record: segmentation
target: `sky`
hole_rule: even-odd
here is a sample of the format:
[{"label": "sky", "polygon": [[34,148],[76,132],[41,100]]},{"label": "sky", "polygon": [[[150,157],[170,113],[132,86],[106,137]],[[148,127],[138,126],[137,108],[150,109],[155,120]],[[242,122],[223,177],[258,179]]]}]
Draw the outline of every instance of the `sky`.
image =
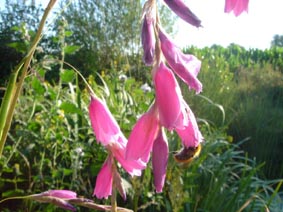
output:
[{"label": "sky", "polygon": [[[244,47],[247,49],[254,48],[262,49],[263,50],[269,48],[274,35],[278,34],[283,36],[283,0],[249,0],[249,9],[248,13],[245,12],[236,18],[233,13],[224,13],[225,0],[183,0],[189,7],[202,21],[202,28],[197,28],[185,23],[182,19],[177,19],[176,26],[178,32],[174,37],[175,42],[181,47],[191,46],[192,45],[201,48],[206,46],[210,47],[211,45],[216,44],[226,47],[230,44],[234,43]],[[46,6],[49,0],[36,0],[36,2],[42,2],[43,6]],[[0,0],[0,8],[3,8],[4,0]],[[60,0],[58,0],[56,4],[58,4]]]},{"label": "sky", "polygon": [[245,12],[236,18],[233,13],[224,13],[225,0],[184,0],[190,8],[198,17],[202,22],[203,28],[196,28],[179,19],[177,23],[178,32],[174,38],[175,41],[179,46],[184,47],[193,45],[200,48],[217,44],[225,47],[232,43],[234,43],[244,47],[247,49],[254,48],[262,49],[263,50],[269,48],[274,35],[276,34],[283,35],[283,0],[250,0],[248,13]]}]

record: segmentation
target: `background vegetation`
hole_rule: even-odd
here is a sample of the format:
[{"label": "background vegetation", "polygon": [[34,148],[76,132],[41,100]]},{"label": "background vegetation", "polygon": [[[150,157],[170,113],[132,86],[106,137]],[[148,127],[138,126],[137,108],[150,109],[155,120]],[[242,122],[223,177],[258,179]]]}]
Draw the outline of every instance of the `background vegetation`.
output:
[{"label": "background vegetation", "polygon": [[[74,67],[83,74],[99,96],[104,97],[110,109],[118,121],[124,133],[128,135],[138,116],[146,111],[154,96],[152,91],[140,88],[146,83],[151,87],[150,70],[141,63],[139,20],[141,10],[140,1],[103,1],[82,0],[77,3],[73,3],[50,24],[48,31],[38,47],[25,82],[23,91],[18,103],[9,135],[0,164],[0,185],[1,199],[12,196],[37,193],[50,189],[68,189],[77,191],[79,195],[91,198],[97,174],[107,154],[101,146],[97,145],[89,121],[87,109],[89,102],[89,97],[80,78],[74,72]],[[195,95],[184,86],[183,94],[196,115],[205,138],[202,155],[188,167],[180,167],[170,155],[165,188],[163,193],[156,194],[152,185],[152,176],[150,166],[145,170],[141,178],[130,178],[126,173],[122,173],[128,192],[127,201],[119,200],[118,204],[135,210],[149,211],[261,211],[268,208],[272,211],[279,211],[282,206],[280,187],[283,176],[283,160],[280,153],[283,148],[283,121],[283,59],[282,36],[276,35],[271,44],[271,48],[265,50],[251,49],[247,50],[235,44],[228,47],[214,46],[201,49],[190,47],[184,50],[193,54],[202,60],[202,68],[199,77],[204,86],[204,90],[201,95]],[[40,6],[32,4],[16,4],[7,0],[5,9],[1,11],[0,39],[1,97],[4,93],[9,73],[26,52],[35,33],[42,11]],[[0,204],[1,211],[54,211],[54,206],[15,200]],[[181,144],[175,135],[168,134],[171,153],[181,148]],[[95,200],[99,202],[106,202],[110,200]],[[62,8],[68,3],[62,2]]]}]

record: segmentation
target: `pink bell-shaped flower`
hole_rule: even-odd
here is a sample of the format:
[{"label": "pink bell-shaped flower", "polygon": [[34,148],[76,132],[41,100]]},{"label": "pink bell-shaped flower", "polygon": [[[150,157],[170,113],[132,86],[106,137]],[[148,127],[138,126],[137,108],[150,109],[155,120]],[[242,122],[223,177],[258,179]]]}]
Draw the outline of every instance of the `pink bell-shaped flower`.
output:
[{"label": "pink bell-shaped flower", "polygon": [[233,11],[235,16],[239,16],[241,13],[245,11],[248,12],[248,8],[249,0],[227,0],[225,1],[225,5],[224,12],[227,13],[231,13],[229,12]]},{"label": "pink bell-shaped flower", "polygon": [[115,119],[112,115],[107,106],[103,101],[96,97],[92,96],[91,101],[89,107],[89,114],[92,126],[98,142],[99,142],[104,146],[105,146],[112,142],[117,142],[118,140],[122,140],[124,136],[123,135],[116,120]]},{"label": "pink bell-shaped flower", "polygon": [[113,176],[112,166],[113,162],[113,158],[111,156],[107,158],[102,167],[97,177],[96,182],[96,183],[93,195],[94,195],[98,198],[106,198],[112,194]]},{"label": "pink bell-shaped flower", "polygon": [[95,134],[98,141],[106,147],[112,152],[114,156],[126,171],[133,176],[134,175],[141,175],[141,170],[147,166],[140,160],[126,160],[125,155],[127,140],[121,131],[119,126],[114,117],[113,117],[106,104],[96,97],[92,97],[91,102],[89,108],[89,112],[92,125]]},{"label": "pink bell-shaped flower", "polygon": [[[108,149],[109,153],[108,159],[107,159],[98,175],[96,185],[94,190],[94,194],[99,198],[105,198],[109,196],[112,192],[113,176],[118,176],[116,169],[111,168],[115,158],[127,172],[131,175],[141,175],[141,170],[145,168],[146,164],[140,159],[134,160],[126,160],[125,156],[126,150],[127,140],[121,131],[119,126],[114,117],[113,117],[106,104],[95,96],[92,96],[89,108],[89,113],[93,129],[96,136],[97,141],[104,145]],[[122,198],[126,198],[124,191],[119,193],[124,197]]]},{"label": "pink bell-shaped flower", "polygon": [[202,90],[202,86],[201,82],[197,79],[197,76],[200,70],[201,64],[201,63],[195,56],[187,54],[182,53],[182,52],[169,38],[160,28],[159,33],[159,37],[160,39],[162,52],[168,63],[175,73],[187,84],[189,88],[193,88],[196,92],[196,93],[200,93]]},{"label": "pink bell-shaped flower", "polygon": [[166,128],[172,130],[177,127],[177,128],[181,128],[185,125],[187,125],[187,120],[182,114],[183,99],[179,85],[172,71],[168,68],[166,66],[162,61],[154,72],[154,81],[156,93],[156,102],[158,109],[160,124]]},{"label": "pink bell-shaped flower", "polygon": [[135,160],[140,159],[144,162],[147,163],[149,159],[153,144],[154,140],[155,140],[159,130],[159,121],[157,115],[156,107],[154,103],[153,105],[149,110],[149,111],[142,115],[137,122],[133,128],[128,140],[126,152],[126,158],[130,160]]}]

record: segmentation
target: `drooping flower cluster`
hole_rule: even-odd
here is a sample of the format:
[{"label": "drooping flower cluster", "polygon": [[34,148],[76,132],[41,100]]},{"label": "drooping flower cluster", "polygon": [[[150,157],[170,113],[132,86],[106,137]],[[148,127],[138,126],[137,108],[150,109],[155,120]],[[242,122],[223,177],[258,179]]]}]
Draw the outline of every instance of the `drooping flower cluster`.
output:
[{"label": "drooping flower cluster", "polygon": [[[159,19],[156,0],[147,0],[143,8],[141,40],[144,53],[143,58],[145,65],[152,66],[152,77],[155,90],[155,100],[146,113],[142,115],[134,126],[127,141],[116,121],[103,101],[92,95],[89,107],[89,113],[92,126],[98,142],[102,144],[108,151],[108,156],[103,165],[97,177],[94,193],[98,198],[106,198],[111,195],[113,189],[117,189],[123,198],[126,198],[125,191],[121,182],[121,178],[117,170],[115,160],[131,175],[141,175],[141,172],[149,161],[152,153],[152,164],[154,176],[154,184],[157,192],[161,192],[164,186],[169,150],[165,129],[176,132],[179,136],[183,145],[183,149],[174,156],[177,161],[181,161],[188,156],[191,161],[200,151],[200,143],[204,139],[198,127],[197,121],[194,114],[184,99],[175,75],[177,75],[182,81],[186,83],[189,89],[193,89],[198,95],[202,90],[202,84],[197,77],[201,67],[201,63],[194,55],[184,54],[162,28]],[[162,0],[166,5],[178,16],[188,23],[196,27],[201,27],[201,21],[189,8],[182,0]],[[247,9],[248,0],[226,0],[225,8],[225,12],[234,11],[236,16]]]},{"label": "drooping flower cluster", "polygon": [[[155,101],[148,111],[138,120],[129,137],[127,146],[126,155],[127,159],[132,160],[141,160],[146,163],[148,162],[152,151],[152,164],[154,176],[154,183],[157,192],[161,192],[164,185],[169,150],[166,135],[164,131],[165,128],[170,131],[175,130],[180,137],[184,148],[186,149],[198,147],[203,138],[199,130],[195,116],[183,98],[179,85],[175,77],[175,74],[188,85],[189,89],[193,89],[199,94],[202,90],[202,85],[197,76],[200,70],[201,63],[194,55],[185,54],[178,48],[161,27],[158,19],[151,18],[152,22],[148,22],[148,17],[158,17],[156,6],[156,1],[148,0],[145,4],[144,9],[143,22],[150,23],[142,26],[142,41],[144,52],[144,62],[148,65],[153,65],[152,74],[156,97]],[[187,22],[197,27],[201,27],[201,21],[191,11],[182,0],[170,1],[164,0],[168,7],[180,17]]]}]

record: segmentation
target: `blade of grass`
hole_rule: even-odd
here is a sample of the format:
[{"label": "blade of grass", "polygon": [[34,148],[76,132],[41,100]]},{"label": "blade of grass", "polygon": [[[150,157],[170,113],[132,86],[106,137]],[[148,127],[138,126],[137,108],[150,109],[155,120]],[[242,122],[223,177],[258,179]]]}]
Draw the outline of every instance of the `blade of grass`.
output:
[{"label": "blade of grass", "polygon": [[[5,134],[4,130],[6,122],[4,121],[7,120],[8,112],[11,104],[11,100],[13,96],[14,92],[14,89],[16,85],[17,73],[16,71],[16,73],[12,73],[9,79],[9,82],[1,105],[0,112],[0,136],[2,139],[2,135]],[[4,142],[0,142],[0,154],[1,154],[4,144]]]},{"label": "blade of grass", "polygon": [[[57,0],[50,0],[45,10],[40,23],[35,37],[33,41],[30,49],[27,54],[22,60],[16,68],[9,80],[8,87],[5,93],[3,101],[1,105],[0,118],[1,116],[0,123],[0,127],[1,125],[0,132],[0,159],[2,156],[2,154],[5,143],[9,129],[11,124],[14,111],[17,100],[21,92],[24,80],[27,74],[29,66],[36,48],[38,44],[42,37],[42,33],[47,17],[50,12],[56,1]],[[18,74],[20,76],[17,83]]]}]

